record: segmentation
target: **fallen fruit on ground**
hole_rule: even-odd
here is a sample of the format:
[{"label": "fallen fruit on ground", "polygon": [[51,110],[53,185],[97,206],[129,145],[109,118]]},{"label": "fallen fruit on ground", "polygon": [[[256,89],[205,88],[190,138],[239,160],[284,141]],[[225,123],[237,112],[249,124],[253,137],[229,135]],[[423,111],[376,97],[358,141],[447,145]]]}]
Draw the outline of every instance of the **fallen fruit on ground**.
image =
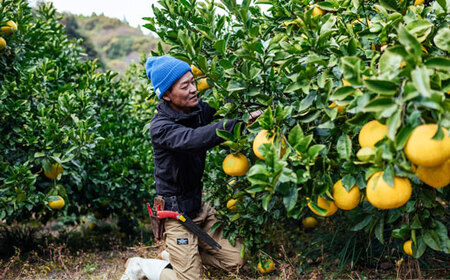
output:
[{"label": "fallen fruit on ground", "polygon": [[437,166],[442,164],[450,158],[450,137],[448,137],[448,129],[442,128],[444,136],[443,140],[436,140],[432,139],[436,133],[438,128],[437,124],[424,124],[415,128],[407,141],[404,151],[408,159],[413,163],[419,166],[428,167]]},{"label": "fallen fruit on ground", "polygon": [[62,173],[64,169],[63,168],[60,163],[54,163],[56,164],[52,164],[51,167],[50,171],[46,172],[45,170],[44,172],[44,174],[47,178],[51,179],[55,179],[60,173]]},{"label": "fallen fruit on ground", "polygon": [[318,220],[313,217],[306,217],[302,219],[302,224],[305,229],[310,229],[316,227],[318,224]]},{"label": "fallen fruit on ground", "polygon": [[268,260],[258,262],[258,269],[260,273],[265,274],[271,273],[274,269],[274,263],[272,259],[268,259]]},{"label": "fallen fruit on ground", "polygon": [[308,207],[312,210],[311,211],[320,216],[328,217],[336,213],[338,209],[333,201],[326,200],[320,196],[319,195],[316,203],[319,207],[324,209],[328,211],[325,215],[323,215],[318,212],[311,206],[311,202],[308,203]]},{"label": "fallen fruit on ground", "polygon": [[413,255],[412,246],[412,240],[407,240],[409,241],[404,242],[403,247],[404,252],[408,255],[412,256]]},{"label": "fallen fruit on ground", "polygon": [[227,205],[226,205],[229,210],[234,211],[236,210],[236,207],[237,199],[231,199],[227,201]]},{"label": "fallen fruit on ground", "polygon": [[334,185],[333,188],[333,198],[335,203],[338,208],[345,210],[351,210],[355,208],[359,203],[360,199],[360,192],[358,186],[355,185],[349,192],[346,190],[342,184],[342,180],[338,180]]},{"label": "fallen fruit on ground", "polygon": [[387,136],[387,127],[376,120],[372,120],[364,125],[361,130],[358,137],[359,143],[361,147],[375,147],[375,144],[379,141],[383,139],[386,134]]},{"label": "fallen fruit on ground", "polygon": [[230,176],[241,176],[245,174],[246,174],[249,169],[249,163],[247,157],[241,153],[232,153],[228,155],[224,158],[223,165],[223,169],[226,174]]},{"label": "fallen fruit on ground", "polygon": [[384,172],[377,172],[370,178],[367,184],[366,191],[367,198],[370,203],[375,207],[381,209],[392,209],[400,207],[404,205],[411,198],[412,188],[409,179],[396,176],[394,179],[394,185],[393,187],[389,185],[384,181],[383,176]]},{"label": "fallen fruit on ground", "polygon": [[450,159],[440,165],[432,167],[428,167],[418,166],[415,170],[416,176],[425,183],[430,186],[434,188],[441,188],[447,186],[450,182]]},{"label": "fallen fruit on ground", "polygon": [[55,210],[59,210],[63,208],[65,204],[65,202],[64,200],[61,196],[57,195],[59,196],[54,196],[50,197],[50,199],[48,203],[49,207]]}]

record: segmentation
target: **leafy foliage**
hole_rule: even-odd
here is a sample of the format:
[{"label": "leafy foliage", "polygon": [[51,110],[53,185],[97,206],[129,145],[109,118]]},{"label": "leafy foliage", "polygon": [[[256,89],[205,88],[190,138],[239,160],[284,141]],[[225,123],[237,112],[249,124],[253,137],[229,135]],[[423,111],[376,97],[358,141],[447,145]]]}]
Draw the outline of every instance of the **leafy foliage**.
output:
[{"label": "leafy foliage", "polygon": [[[24,221],[34,217],[44,222],[57,215],[63,215],[66,222],[77,222],[82,214],[99,210],[104,217],[111,213],[127,215],[134,213],[142,213],[144,201],[152,197],[152,151],[148,135],[143,129],[153,110],[147,103],[148,90],[142,69],[135,66],[126,78],[118,81],[112,72],[100,73],[96,62],[83,59],[84,55],[79,43],[68,39],[51,4],[42,4],[34,14],[25,1],[1,0],[2,12],[0,20],[1,24],[12,19],[18,24],[18,30],[8,38],[8,48],[0,53],[0,131],[2,136],[0,140],[0,219],[10,223],[15,220]],[[58,214],[47,206],[49,197],[59,195],[65,199],[66,205]],[[48,172],[54,163],[60,163],[64,170],[56,179],[49,179],[44,176],[44,170]]]},{"label": "leafy foliage", "polygon": [[[388,236],[414,240],[414,257],[421,257],[426,247],[449,254],[448,223],[448,212],[440,202],[449,200],[448,187],[436,190],[425,185],[416,177],[403,151],[412,129],[422,123],[436,123],[445,128],[450,128],[450,103],[448,97],[450,86],[447,27],[450,21],[448,1],[432,1],[425,5],[414,6],[412,1],[384,1],[377,2],[338,0],[322,1],[316,4],[306,0],[243,1],[239,4],[233,0],[211,1],[175,1],[165,0],[153,7],[155,18],[148,18],[147,28],[157,33],[163,41],[171,46],[169,54],[189,62],[200,68],[214,87],[204,93],[204,97],[224,118],[239,118],[246,122],[251,111],[262,108],[266,112],[243,133],[250,143],[260,129],[272,130],[278,138],[273,145],[265,144],[260,149],[266,160],[262,161],[247,153],[253,164],[245,178],[239,178],[234,189],[225,187],[228,179],[219,169],[225,152],[218,148],[211,153],[209,159],[213,163],[204,178],[209,189],[207,196],[219,210],[231,241],[241,236],[246,247],[253,253],[263,250],[275,254],[274,245],[296,239],[300,219],[309,212],[307,205],[308,197],[314,202],[319,195],[332,200],[332,185],[341,178],[347,190],[356,184],[361,190],[365,189],[368,178],[377,171],[384,171],[384,180],[392,184],[394,176],[407,177],[413,182],[413,195],[406,205],[394,210],[378,210],[364,200],[354,211],[340,212],[329,219],[346,221],[349,225],[340,229],[361,232],[385,245]],[[374,118],[387,125],[388,133],[362,162],[355,155],[359,151],[358,134],[363,125]],[[227,211],[224,204],[230,197],[239,199],[236,212]],[[277,151],[283,138],[287,140],[288,151],[282,156]],[[313,16],[314,4],[326,11],[324,16]],[[343,114],[331,106],[332,102],[344,108]],[[390,239],[386,246],[399,246]],[[323,211],[320,207],[312,203],[312,208]],[[152,55],[162,55],[164,51],[159,50]],[[233,145],[227,137],[227,147]]]}]

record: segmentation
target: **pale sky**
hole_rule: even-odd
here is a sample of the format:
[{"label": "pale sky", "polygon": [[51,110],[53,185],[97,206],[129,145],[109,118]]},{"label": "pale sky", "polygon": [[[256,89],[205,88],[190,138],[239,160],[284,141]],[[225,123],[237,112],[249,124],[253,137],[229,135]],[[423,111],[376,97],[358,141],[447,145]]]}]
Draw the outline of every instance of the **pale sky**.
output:
[{"label": "pale sky", "polygon": [[[74,0],[76,1],[68,0],[51,0],[45,2],[53,2],[54,7],[60,12],[69,12],[73,14],[79,14],[87,16],[91,15],[94,11],[97,14],[103,14],[109,17],[117,18],[121,20],[125,18],[130,25],[134,27],[141,26],[147,22],[141,18],[153,16],[152,8],[152,4],[156,4],[157,0],[128,0],[124,1],[114,0]],[[27,0],[33,7],[40,0]],[[148,34],[149,30],[142,27],[142,31]]]}]

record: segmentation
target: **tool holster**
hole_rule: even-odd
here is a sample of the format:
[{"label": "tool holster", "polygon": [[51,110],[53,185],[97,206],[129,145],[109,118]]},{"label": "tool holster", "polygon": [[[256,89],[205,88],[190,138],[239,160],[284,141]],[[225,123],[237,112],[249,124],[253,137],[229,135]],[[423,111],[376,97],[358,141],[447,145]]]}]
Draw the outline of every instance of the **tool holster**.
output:
[{"label": "tool holster", "polygon": [[163,197],[159,196],[158,196],[154,198],[153,212],[150,216],[151,221],[151,225],[154,236],[157,241],[161,241],[163,237],[163,234],[165,230],[164,227],[164,220],[160,219],[156,216],[157,211],[161,211],[164,210],[164,201]]}]

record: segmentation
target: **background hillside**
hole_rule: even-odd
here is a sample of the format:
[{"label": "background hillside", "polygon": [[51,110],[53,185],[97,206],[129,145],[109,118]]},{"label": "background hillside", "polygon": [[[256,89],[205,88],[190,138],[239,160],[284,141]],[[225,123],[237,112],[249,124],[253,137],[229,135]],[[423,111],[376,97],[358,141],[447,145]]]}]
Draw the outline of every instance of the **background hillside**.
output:
[{"label": "background hillside", "polygon": [[141,55],[150,53],[151,50],[157,50],[159,40],[151,35],[144,35],[140,29],[132,27],[126,22],[114,18],[110,18],[103,15],[92,14],[91,16],[85,16],[69,14],[63,14],[62,22],[69,37],[83,39],[83,45],[85,48],[89,59],[93,59],[97,58],[102,66],[103,70],[109,69],[118,72],[123,75],[125,71],[132,62],[138,62]]}]

